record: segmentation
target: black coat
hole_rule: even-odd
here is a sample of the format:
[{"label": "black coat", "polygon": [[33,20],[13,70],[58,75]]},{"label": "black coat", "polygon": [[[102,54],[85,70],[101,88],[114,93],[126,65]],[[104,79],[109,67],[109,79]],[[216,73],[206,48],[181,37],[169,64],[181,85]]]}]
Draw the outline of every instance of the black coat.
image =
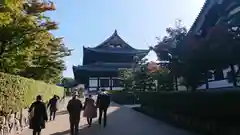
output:
[{"label": "black coat", "polygon": [[47,121],[48,120],[47,115],[47,111],[46,107],[44,103],[40,101],[37,101],[33,103],[32,104],[29,109],[29,111],[30,113],[33,109],[34,113],[33,112],[34,116],[30,119],[30,127],[28,128],[37,130],[44,129],[45,127],[45,121]]},{"label": "black coat", "polygon": [[110,103],[110,96],[106,94],[99,94],[97,98],[97,103],[96,103],[98,108],[101,109],[107,109],[109,107]]},{"label": "black coat", "polygon": [[78,119],[80,119],[80,115],[81,111],[83,108],[83,106],[80,100],[78,99],[72,99],[68,102],[67,109],[69,113],[70,117],[70,119],[80,120]]}]

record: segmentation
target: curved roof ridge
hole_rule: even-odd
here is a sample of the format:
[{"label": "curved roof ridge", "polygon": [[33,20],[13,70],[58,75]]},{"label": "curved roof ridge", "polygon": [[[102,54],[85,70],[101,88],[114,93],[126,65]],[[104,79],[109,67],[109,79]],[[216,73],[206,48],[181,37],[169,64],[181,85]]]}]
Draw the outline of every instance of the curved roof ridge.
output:
[{"label": "curved roof ridge", "polygon": [[214,5],[215,1],[210,0],[206,0],[203,5],[199,13],[194,21],[194,22],[190,28],[188,32],[188,34],[191,33],[196,33],[196,31],[198,31],[200,27],[199,24],[200,21],[202,24],[203,19],[205,19],[205,16],[209,9]]}]

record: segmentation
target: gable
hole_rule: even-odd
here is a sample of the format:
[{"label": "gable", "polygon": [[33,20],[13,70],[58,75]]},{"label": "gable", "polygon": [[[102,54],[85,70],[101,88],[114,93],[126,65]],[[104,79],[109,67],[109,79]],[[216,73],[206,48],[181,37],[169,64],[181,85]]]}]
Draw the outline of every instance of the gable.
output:
[{"label": "gable", "polygon": [[121,49],[136,50],[133,48],[128,44],[118,35],[118,34],[116,29],[113,34],[107,39],[99,45],[94,48],[97,49]]}]

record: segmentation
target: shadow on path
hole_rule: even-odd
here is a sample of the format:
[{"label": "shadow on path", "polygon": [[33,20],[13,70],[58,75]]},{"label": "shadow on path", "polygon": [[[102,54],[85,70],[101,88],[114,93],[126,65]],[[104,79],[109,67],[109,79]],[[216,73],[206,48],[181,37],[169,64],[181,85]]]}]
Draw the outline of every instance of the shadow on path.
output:
[{"label": "shadow on path", "polygon": [[[115,107],[115,110],[108,114],[108,122],[106,127],[104,128],[98,124],[98,123],[97,119],[94,119],[92,127],[88,128],[87,125],[84,125],[80,126],[79,135],[195,135],[193,134],[170,126],[160,121],[155,120],[138,112],[132,110],[132,109],[125,107],[118,108],[116,109]],[[58,132],[50,134],[51,135],[69,135],[71,131],[67,130],[66,131]],[[117,105],[112,105],[115,106],[119,106]]]},{"label": "shadow on path", "polygon": [[68,111],[65,110],[63,111],[56,112],[56,115],[63,115],[68,114]]},{"label": "shadow on path", "polygon": [[[112,133],[108,131],[103,132],[104,130],[109,128],[109,126],[112,122],[114,117],[119,117],[117,116],[112,116],[118,111],[120,110],[118,109],[115,110],[109,113],[108,114],[107,119],[108,117],[108,123],[107,127],[103,128],[103,126],[98,124],[98,120],[97,119],[99,118],[96,118],[94,119],[91,127],[87,127],[89,126],[87,124],[81,125],[79,127],[79,135],[103,135],[105,133]],[[51,135],[70,135],[70,130],[65,130],[67,131],[58,132],[50,134]],[[113,105],[115,106],[111,106],[114,107],[118,107],[117,105]],[[81,118],[81,121],[84,121],[82,120],[86,118]]]},{"label": "shadow on path", "polygon": [[[81,127],[80,125],[81,130],[80,128],[79,135],[98,135],[100,132],[100,126],[95,124],[91,127],[89,128],[88,129],[87,125],[81,128]],[[68,131],[59,132],[51,134],[49,135],[70,135],[70,130],[66,130]]]}]

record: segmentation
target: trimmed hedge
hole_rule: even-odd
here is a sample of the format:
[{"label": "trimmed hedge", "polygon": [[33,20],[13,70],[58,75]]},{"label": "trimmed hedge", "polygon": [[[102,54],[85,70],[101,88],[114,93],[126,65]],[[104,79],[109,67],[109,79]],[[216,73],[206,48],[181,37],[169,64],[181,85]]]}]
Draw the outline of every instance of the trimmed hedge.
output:
[{"label": "trimmed hedge", "polygon": [[29,79],[18,76],[8,74],[4,73],[0,73],[0,106],[1,112],[5,114],[6,113],[19,111],[19,109],[28,107],[35,99],[35,97],[39,94],[43,96],[43,100],[46,101],[48,100],[55,94],[59,96],[63,96],[64,92],[64,89],[55,85],[47,84],[41,81],[37,81],[32,79]]},{"label": "trimmed hedge", "polygon": [[111,96],[111,100],[119,104],[129,104],[127,105],[134,104],[138,104],[139,102],[139,101],[136,95],[133,93],[128,92],[124,91],[119,91],[111,90],[113,91],[108,91],[108,92],[110,95]]},{"label": "trimmed hedge", "polygon": [[185,127],[191,128],[198,131],[204,132],[204,134],[208,133],[213,134],[229,134],[228,131],[236,129],[240,127],[240,91],[219,91],[215,92],[207,91],[202,91],[200,92],[156,92],[146,92],[138,93],[142,107],[146,111],[152,115],[161,119],[162,116],[170,118],[181,124],[185,124]]}]

